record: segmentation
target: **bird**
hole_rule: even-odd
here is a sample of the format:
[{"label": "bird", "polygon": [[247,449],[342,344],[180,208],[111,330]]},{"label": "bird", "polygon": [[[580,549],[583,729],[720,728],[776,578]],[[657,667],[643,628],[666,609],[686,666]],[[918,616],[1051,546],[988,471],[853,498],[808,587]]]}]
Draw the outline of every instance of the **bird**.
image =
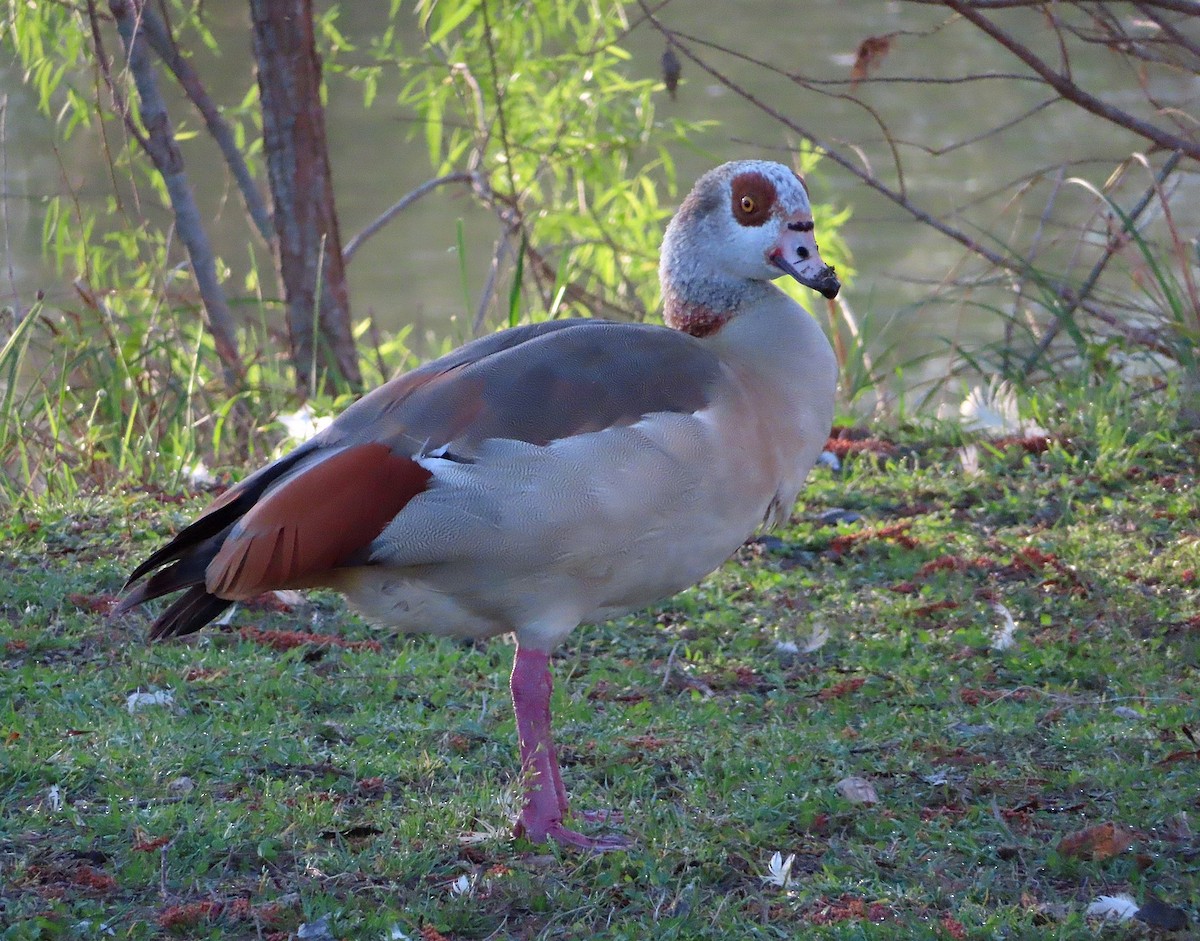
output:
[{"label": "bird", "polygon": [[351,405],[316,436],[238,482],[131,572],[115,615],[162,596],[182,591],[154,620],[148,636],[157,641],[195,633],[233,604],[278,589],[334,588],[371,624],[407,632],[476,639],[512,633],[516,646],[510,682],[524,792],[514,836],[590,852],[629,846],[622,835],[590,836],[569,827],[569,806],[551,730],[551,655],[578,624],[603,622],[653,605],[701,581],[757,531],[786,520],[827,439],[833,416],[838,367],[830,343],[812,315],[772,282],[785,275],[831,299],[841,288],[835,269],[820,258],[807,186],[791,167],[764,159],[723,163],[699,178],[666,227],[659,260],[664,324],[568,318],[526,324],[481,337],[376,388]]}]

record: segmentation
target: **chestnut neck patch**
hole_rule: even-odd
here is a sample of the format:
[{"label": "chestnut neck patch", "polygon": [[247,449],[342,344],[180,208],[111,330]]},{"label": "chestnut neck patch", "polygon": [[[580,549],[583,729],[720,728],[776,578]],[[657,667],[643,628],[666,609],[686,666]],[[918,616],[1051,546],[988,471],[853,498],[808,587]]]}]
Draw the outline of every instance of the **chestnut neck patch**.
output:
[{"label": "chestnut neck patch", "polygon": [[664,297],[664,320],[667,326],[698,338],[709,336],[720,330],[733,316],[732,312],[726,311],[719,312],[700,304],[689,304],[671,292]]}]

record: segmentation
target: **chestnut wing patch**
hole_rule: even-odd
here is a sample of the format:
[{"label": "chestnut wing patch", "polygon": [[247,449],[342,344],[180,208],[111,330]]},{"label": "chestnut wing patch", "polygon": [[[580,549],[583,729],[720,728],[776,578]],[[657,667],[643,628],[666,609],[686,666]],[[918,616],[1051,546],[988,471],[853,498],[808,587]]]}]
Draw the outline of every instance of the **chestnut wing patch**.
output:
[{"label": "chestnut wing patch", "polygon": [[266,492],[234,526],[206,571],[207,591],[232,601],[249,598],[266,590],[305,583],[361,554],[411,499],[424,490],[432,474],[407,456],[395,453],[385,443],[369,442],[339,448],[303,467]]}]

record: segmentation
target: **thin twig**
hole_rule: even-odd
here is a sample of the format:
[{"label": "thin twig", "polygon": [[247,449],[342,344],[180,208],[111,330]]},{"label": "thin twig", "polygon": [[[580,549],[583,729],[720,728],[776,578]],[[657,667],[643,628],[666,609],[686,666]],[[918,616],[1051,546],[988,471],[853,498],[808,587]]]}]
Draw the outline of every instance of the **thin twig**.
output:
[{"label": "thin twig", "polygon": [[505,167],[509,182],[509,190],[515,195],[517,191],[514,174],[512,154],[507,129],[505,110],[505,94],[497,64],[493,35],[487,0],[483,0],[480,6],[483,20],[485,42],[491,74],[491,79],[496,99],[496,109],[501,148],[505,157]]},{"label": "thin twig", "polygon": [[1145,16],[1152,21],[1161,29],[1171,42],[1187,50],[1195,56],[1200,57],[1200,45],[1152,9],[1150,3],[1135,3],[1134,6]]},{"label": "thin twig", "polygon": [[649,22],[666,37],[675,37],[675,48],[701,69],[742,99],[820,150],[826,158],[851,173],[865,184],[905,210],[916,219],[957,242],[999,267],[1009,270],[1020,269],[1020,261],[1005,257],[981,244],[960,230],[937,218],[915,204],[904,194],[886,185],[873,174],[860,169],[853,160],[777,110],[759,99],[752,93],[698,56],[646,8],[645,0],[638,0]]},{"label": "thin twig", "polygon": [[478,304],[472,327],[472,337],[481,335],[487,311],[493,295],[500,267],[503,263],[509,250],[509,232],[504,232],[498,239],[493,254],[487,277]]},{"label": "thin twig", "polygon": [[[1068,75],[1054,69],[1032,52],[1030,48],[978,11],[979,3],[972,4],[961,0],[941,0],[942,4],[961,15],[1023,62],[1064,98],[1084,109],[1108,121],[1171,151],[1180,151],[1194,159],[1200,160],[1200,143],[1170,134],[1160,128],[1106,102],[1082,89]],[[1194,5],[1196,12],[1200,12],[1200,2]]]},{"label": "thin twig", "polygon": [[[1029,8],[1042,8],[1046,6],[1047,0],[970,0],[970,7],[977,9],[1007,9],[1024,7]],[[1151,0],[1146,5],[1177,12],[1200,16],[1200,2],[1196,0]],[[945,4],[945,0],[908,0],[908,2],[940,6]],[[1093,3],[1103,3],[1107,0],[1087,0]]]},{"label": "thin twig", "polygon": [[[1038,254],[1047,223],[1055,205],[1064,180],[1065,170],[1060,166],[1056,172],[1051,191],[1047,199],[1037,226],[1031,238],[1027,258],[1031,267]],[[1028,281],[1028,271],[1021,274],[1017,284],[1012,316],[1005,323],[1004,367],[1007,373],[1009,355],[1013,347],[1013,324],[1019,315],[1021,306],[1024,301],[1026,288]]]},{"label": "thin twig", "polygon": [[[87,0],[87,8],[92,33],[93,45],[101,72],[114,103],[114,109],[122,119],[127,131],[142,149],[148,152],[149,145],[141,130],[133,120],[132,109],[128,106],[120,89],[112,76],[100,26],[100,19],[94,0]],[[108,165],[113,166],[111,158]]]},{"label": "thin twig", "polygon": [[8,102],[8,96],[3,94],[0,98],[0,222],[2,222],[4,252],[6,261],[7,273],[15,311],[20,309],[20,299],[16,284],[13,260],[13,253],[11,249],[9,219],[7,210],[8,178],[8,158],[6,140],[6,122]]},{"label": "thin twig", "polygon": [[392,221],[395,217],[420,199],[440,186],[458,182],[472,183],[475,175],[468,172],[453,172],[427,181],[407,193],[348,241],[343,250],[343,260],[347,265],[363,243]]},{"label": "thin twig", "polygon": [[668,659],[664,669],[663,679],[660,685],[660,692],[666,689],[671,675],[672,668],[674,664],[677,650],[680,642],[676,642],[672,647],[669,653]]}]

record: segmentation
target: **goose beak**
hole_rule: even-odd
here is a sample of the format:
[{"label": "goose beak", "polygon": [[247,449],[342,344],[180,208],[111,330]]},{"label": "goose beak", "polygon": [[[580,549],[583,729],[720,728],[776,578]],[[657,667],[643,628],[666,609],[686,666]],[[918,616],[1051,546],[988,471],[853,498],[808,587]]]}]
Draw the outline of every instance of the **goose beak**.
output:
[{"label": "goose beak", "polygon": [[841,288],[833,267],[825,264],[821,258],[815,239],[812,219],[797,215],[787,221],[777,242],[768,255],[768,261],[803,285],[817,291],[828,299],[835,298]]},{"label": "goose beak", "polygon": [[817,291],[829,300],[836,297],[840,290],[840,284],[833,267],[821,264],[818,257],[819,268],[814,272],[807,272],[803,269],[787,261],[780,253],[770,258],[773,264],[792,277],[801,284]]}]

